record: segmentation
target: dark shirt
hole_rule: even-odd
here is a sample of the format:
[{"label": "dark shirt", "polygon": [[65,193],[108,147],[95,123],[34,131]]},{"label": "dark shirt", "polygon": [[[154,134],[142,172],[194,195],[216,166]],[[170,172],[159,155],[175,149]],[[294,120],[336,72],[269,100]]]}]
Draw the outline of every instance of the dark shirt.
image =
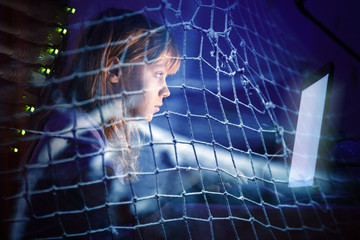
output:
[{"label": "dark shirt", "polygon": [[133,214],[130,185],[124,182],[121,170],[117,169],[109,152],[104,134],[100,126],[87,114],[75,109],[55,110],[44,128],[44,132],[37,145],[27,166],[24,176],[22,194],[17,203],[16,220],[12,227],[12,239],[56,238],[60,239],[64,237],[78,239],[131,239],[132,233]]}]

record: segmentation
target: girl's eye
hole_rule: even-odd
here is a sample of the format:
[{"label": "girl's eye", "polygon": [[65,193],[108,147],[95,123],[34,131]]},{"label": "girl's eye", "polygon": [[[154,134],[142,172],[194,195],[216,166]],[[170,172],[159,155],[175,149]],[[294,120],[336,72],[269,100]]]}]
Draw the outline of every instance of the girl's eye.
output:
[{"label": "girl's eye", "polygon": [[164,73],[160,72],[159,72],[155,73],[155,75],[156,77],[161,79],[163,77]]}]

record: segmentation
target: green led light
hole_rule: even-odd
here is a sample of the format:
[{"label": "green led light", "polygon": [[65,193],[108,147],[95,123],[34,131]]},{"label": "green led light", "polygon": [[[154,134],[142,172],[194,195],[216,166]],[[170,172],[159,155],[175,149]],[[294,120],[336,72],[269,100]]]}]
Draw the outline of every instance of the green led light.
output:
[{"label": "green led light", "polygon": [[13,150],[15,153],[18,152],[18,148],[14,148]]},{"label": "green led light", "polygon": [[43,54],[40,54],[38,58],[39,60],[43,60],[44,56]]},{"label": "green led light", "polygon": [[57,27],[59,28],[56,28],[57,33],[61,33],[63,30],[64,29]]},{"label": "green led light", "polygon": [[17,129],[17,130],[18,135],[21,131],[20,129]]},{"label": "green led light", "polygon": [[31,107],[27,105],[25,107],[25,111],[29,111]]},{"label": "green led light", "polygon": [[22,96],[22,99],[26,99],[27,98],[24,94],[24,96]]},{"label": "green led light", "polygon": [[76,10],[75,8],[72,8],[71,13],[74,14]]},{"label": "green led light", "polygon": [[68,7],[66,9],[67,13],[68,12],[72,9]]},{"label": "green led light", "polygon": [[35,108],[33,107],[31,107],[30,110],[30,112],[34,112]]},{"label": "green led light", "polygon": [[67,33],[67,29],[63,29],[62,33],[63,31],[63,34],[65,34]]},{"label": "green led light", "polygon": [[25,129],[24,131],[23,129],[21,132],[21,136],[22,134],[24,136],[26,133]]},{"label": "green led light", "polygon": [[54,53],[57,55],[59,52],[59,50],[57,49],[55,49]]},{"label": "green led light", "polygon": [[47,70],[45,68],[41,67],[40,70],[41,73],[43,73]]},{"label": "green led light", "polygon": [[46,38],[46,39],[50,41],[51,39],[52,41],[52,34],[48,34]]},{"label": "green led light", "polygon": [[46,74],[50,74],[51,70],[50,69],[46,69]]},{"label": "green led light", "polygon": [[54,49],[52,48],[50,48],[46,51],[50,54],[52,54],[54,51]]}]

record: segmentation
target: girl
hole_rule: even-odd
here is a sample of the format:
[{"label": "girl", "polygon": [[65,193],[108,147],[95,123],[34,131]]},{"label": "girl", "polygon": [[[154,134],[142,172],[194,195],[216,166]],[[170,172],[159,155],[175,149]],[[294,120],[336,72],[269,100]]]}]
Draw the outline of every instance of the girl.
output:
[{"label": "girl", "polygon": [[133,123],[137,120],[151,121],[154,115],[162,105],[162,100],[171,94],[165,82],[167,75],[176,73],[180,64],[179,54],[174,40],[165,27],[159,25],[140,15],[122,10],[110,9],[101,14],[96,21],[89,23],[79,43],[77,54],[73,56],[66,69],[63,79],[64,98],[58,103],[44,126],[43,133],[25,167],[23,188],[17,203],[17,211],[12,229],[12,239],[46,238],[103,239],[119,239],[132,237],[133,233],[136,211],[133,204],[129,171],[135,171],[138,154],[139,136]]}]

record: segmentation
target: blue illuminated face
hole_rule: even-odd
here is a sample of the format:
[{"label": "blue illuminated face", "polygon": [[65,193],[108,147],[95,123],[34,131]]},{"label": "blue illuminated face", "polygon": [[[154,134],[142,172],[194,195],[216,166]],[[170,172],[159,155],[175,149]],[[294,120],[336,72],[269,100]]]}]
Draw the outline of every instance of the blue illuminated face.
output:
[{"label": "blue illuminated face", "polygon": [[159,111],[163,103],[163,98],[170,96],[170,92],[167,86],[166,80],[167,74],[166,63],[165,61],[161,61],[156,63],[150,64],[146,64],[138,69],[142,72],[141,77],[134,79],[135,83],[135,89],[140,90],[139,94],[135,94],[132,100],[134,104],[132,111],[135,117],[140,117],[149,123],[152,119],[154,114]]}]

